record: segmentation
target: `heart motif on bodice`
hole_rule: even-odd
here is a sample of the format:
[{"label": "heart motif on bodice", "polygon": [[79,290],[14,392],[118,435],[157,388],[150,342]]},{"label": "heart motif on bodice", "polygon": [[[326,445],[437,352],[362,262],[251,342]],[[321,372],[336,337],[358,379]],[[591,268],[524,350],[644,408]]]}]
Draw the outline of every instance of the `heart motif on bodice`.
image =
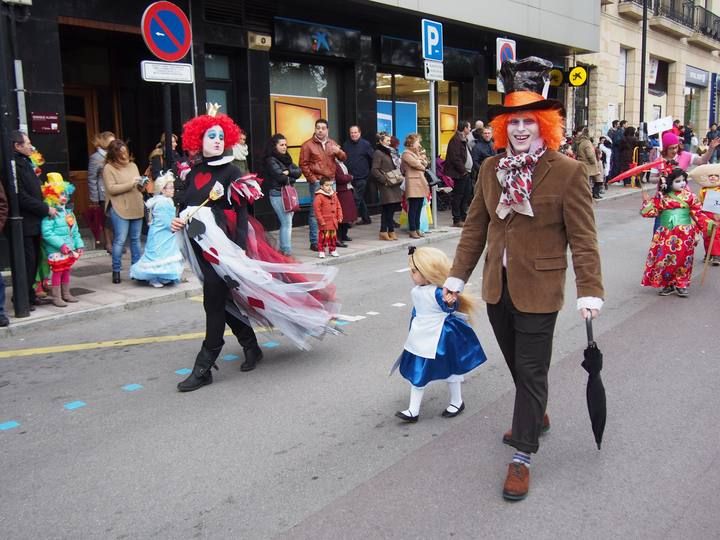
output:
[{"label": "heart motif on bodice", "polygon": [[198,191],[202,189],[212,178],[211,173],[207,172],[203,172],[195,175],[194,180],[194,185]]}]

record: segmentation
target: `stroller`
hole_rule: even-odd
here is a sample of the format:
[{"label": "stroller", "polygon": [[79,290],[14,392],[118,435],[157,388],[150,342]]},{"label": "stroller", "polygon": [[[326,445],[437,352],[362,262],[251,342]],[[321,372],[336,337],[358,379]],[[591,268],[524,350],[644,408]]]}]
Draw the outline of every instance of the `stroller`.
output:
[{"label": "stroller", "polygon": [[436,160],[436,175],[440,181],[437,185],[437,206],[438,211],[448,210],[451,206],[451,194],[454,183],[453,179],[445,174],[444,164],[445,160],[438,156]]}]

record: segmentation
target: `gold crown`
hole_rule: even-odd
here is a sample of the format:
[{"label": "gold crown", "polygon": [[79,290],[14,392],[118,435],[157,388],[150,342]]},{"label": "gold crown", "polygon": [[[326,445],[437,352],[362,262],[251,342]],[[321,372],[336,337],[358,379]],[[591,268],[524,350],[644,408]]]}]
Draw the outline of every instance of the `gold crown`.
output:
[{"label": "gold crown", "polygon": [[210,116],[215,117],[221,107],[221,105],[217,103],[206,103],[206,114]]}]

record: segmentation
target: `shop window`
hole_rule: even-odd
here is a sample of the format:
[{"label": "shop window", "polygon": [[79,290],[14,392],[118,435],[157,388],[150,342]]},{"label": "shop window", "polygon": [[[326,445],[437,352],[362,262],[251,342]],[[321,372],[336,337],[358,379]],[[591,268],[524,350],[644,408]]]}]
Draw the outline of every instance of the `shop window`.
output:
[{"label": "shop window", "polygon": [[313,135],[315,119],[322,118],[328,119],[330,137],[342,143],[340,104],[339,105],[339,77],[337,69],[331,66],[286,62],[270,61],[271,130],[282,133],[287,137],[289,151],[296,162],[299,155],[299,150],[302,143]]},{"label": "shop window", "polygon": [[702,93],[700,88],[689,86],[685,86],[684,91],[685,98],[684,117],[683,125],[688,125],[688,123],[692,123],[694,129],[697,129],[699,125],[700,97]]},{"label": "shop window", "polygon": [[377,132],[384,131],[398,138],[400,142],[400,149],[402,153],[405,138],[408,134],[416,132],[421,135],[423,147],[429,152],[430,148],[430,120],[429,99],[430,85],[425,79],[397,74],[378,73],[376,81],[377,97]]},{"label": "shop window", "polygon": [[227,56],[211,54],[205,54],[205,74],[206,78],[214,79],[229,80],[230,78],[229,58]]}]

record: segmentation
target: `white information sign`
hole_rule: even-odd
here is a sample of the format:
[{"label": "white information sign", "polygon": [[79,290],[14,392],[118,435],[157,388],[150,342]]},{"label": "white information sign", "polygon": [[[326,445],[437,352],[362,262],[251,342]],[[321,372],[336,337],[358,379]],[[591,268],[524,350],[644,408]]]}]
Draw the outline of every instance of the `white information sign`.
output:
[{"label": "white information sign", "polygon": [[194,74],[192,64],[183,63],[152,61],[141,61],[141,72],[143,80],[150,82],[189,84],[194,83]]},{"label": "white information sign", "polygon": [[444,66],[443,62],[425,60],[425,80],[444,81]]},{"label": "white information sign", "polygon": [[716,191],[707,191],[702,207],[702,211],[711,212],[715,214],[720,214],[720,192]]},{"label": "white information sign", "polygon": [[648,128],[647,133],[648,135],[652,135],[660,133],[672,129],[673,123],[673,118],[670,116],[668,116],[654,121],[648,122],[647,127]]}]

